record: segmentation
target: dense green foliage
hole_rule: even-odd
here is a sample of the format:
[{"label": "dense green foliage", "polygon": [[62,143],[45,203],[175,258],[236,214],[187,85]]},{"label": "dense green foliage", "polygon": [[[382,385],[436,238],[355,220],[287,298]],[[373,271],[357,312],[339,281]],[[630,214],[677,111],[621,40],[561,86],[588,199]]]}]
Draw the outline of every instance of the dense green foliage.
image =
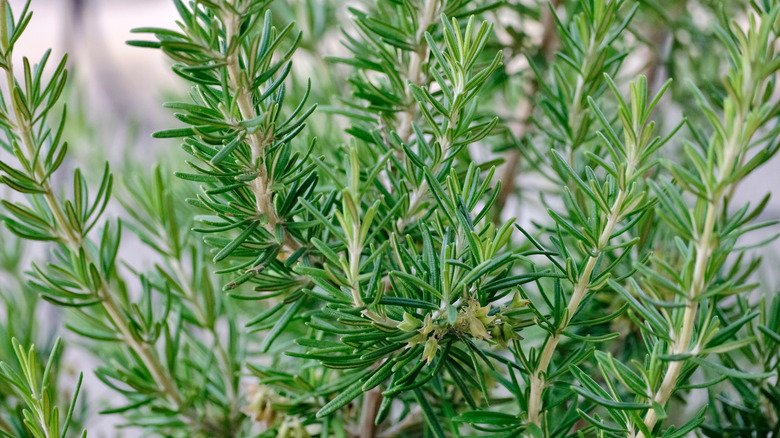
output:
[{"label": "dense green foliage", "polygon": [[[780,437],[780,301],[760,257],[769,251],[775,220],[766,220],[769,195],[755,206],[742,202],[737,187],[780,148],[776,82],[780,3],[697,2],[694,20],[689,2],[587,0],[545,3],[480,0],[365,0],[348,5],[336,0],[173,0],[180,18],[174,29],[140,28],[129,45],[161,50],[190,93],[165,104],[179,121],[154,135],[156,145],[180,144],[184,153],[163,155],[153,171],[129,163],[117,180],[107,164],[100,175],[78,169],[69,162],[63,92],[67,82],[66,59],[47,67],[48,51],[36,65],[13,51],[32,14],[0,0],[0,66],[7,76],[0,106],[0,181],[10,189],[2,202],[1,293],[6,314],[0,323],[0,435],[50,438],[81,435],[90,415],[121,416],[130,436],[389,437],[531,436],[666,437]],[[117,394],[109,402],[84,403],[81,376],[69,385],[59,327],[38,326],[33,320],[43,312],[63,312],[66,342],[91,351],[100,364],[95,376]],[[134,265],[122,251],[138,241],[154,262]],[[40,241],[49,255],[27,262],[24,241]]]}]

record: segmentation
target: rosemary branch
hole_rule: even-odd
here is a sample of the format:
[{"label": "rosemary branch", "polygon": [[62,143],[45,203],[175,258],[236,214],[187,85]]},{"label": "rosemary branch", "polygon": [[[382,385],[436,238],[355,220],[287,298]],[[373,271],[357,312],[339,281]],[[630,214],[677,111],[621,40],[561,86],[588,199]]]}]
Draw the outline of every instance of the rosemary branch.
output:
[{"label": "rosemary branch", "polygon": [[[257,210],[260,215],[264,215],[266,220],[265,227],[269,233],[276,236],[276,228],[281,220],[275,207],[273,201],[272,179],[269,175],[265,160],[265,150],[274,140],[273,124],[269,131],[263,132],[259,130],[252,132],[247,135],[252,154],[252,165],[256,167],[257,177],[251,182],[250,187],[255,197]],[[243,120],[251,120],[259,116],[254,105],[252,92],[247,82],[246,75],[242,74],[239,52],[241,44],[230,44],[238,33],[241,22],[241,15],[237,3],[231,8],[227,8],[225,25],[226,45],[235,48],[226,56],[226,66],[228,74],[229,91],[235,96],[240,115]],[[284,230],[283,245],[291,252],[298,250],[301,246],[299,242],[292,237],[287,230]]]},{"label": "rosemary branch", "polygon": [[[528,404],[528,421],[541,427],[541,399],[546,381],[546,374],[555,351],[561,339],[563,333],[567,328],[583,299],[591,289],[590,278],[595,267],[602,254],[603,249],[607,246],[617,224],[624,218],[626,194],[625,188],[621,188],[607,216],[607,221],[599,237],[598,243],[593,255],[588,258],[584,268],[575,286],[566,310],[565,317],[561,322],[554,335],[548,338],[541,353],[538,365],[531,376]],[[634,171],[631,167],[625,174],[629,175]]]},{"label": "rosemary branch", "polygon": [[[701,230],[695,243],[696,252],[692,280],[683,316],[682,325],[678,333],[674,334],[671,349],[671,355],[679,355],[689,352],[695,327],[695,319],[699,304],[698,297],[707,290],[708,280],[706,273],[708,263],[717,243],[715,229],[719,215],[718,212],[726,198],[726,194],[736,186],[737,182],[725,183],[731,176],[734,164],[743,147],[737,134],[738,129],[725,147],[726,152],[723,167],[717,177],[714,193],[709,197],[706,216]],[[652,395],[652,400],[661,406],[665,406],[677,388],[677,382],[685,362],[683,359],[669,362],[659,389]],[[652,430],[656,424],[658,419],[655,409],[648,409],[643,421],[648,430]],[[734,126],[742,126],[745,115],[742,111],[738,111]],[[637,438],[645,438],[643,432],[639,431],[633,436]]]},{"label": "rosemary branch", "polygon": [[[97,292],[98,297],[110,320],[119,331],[122,339],[142,360],[152,376],[158,388],[173,405],[178,408],[183,401],[174,383],[148,345],[134,336],[127,321],[113,295],[106,285],[107,280],[101,277],[100,286]],[[65,245],[76,252],[86,249],[84,245],[83,237],[70,227],[63,210],[47,178],[41,160],[32,160],[34,167],[34,174],[41,185],[43,190],[43,195],[57,225],[60,238]],[[28,156],[34,157],[36,145],[33,136],[32,122],[25,116],[16,99],[11,99],[15,121],[10,128],[20,140]],[[6,80],[9,93],[13,94],[17,86],[13,71],[13,47],[9,45],[9,30],[6,11],[7,0],[0,0],[0,30],[5,57],[5,64]]]},{"label": "rosemary branch", "polygon": [[[429,50],[428,44],[424,36],[429,26],[435,23],[438,18],[437,10],[441,0],[426,0],[419,18],[417,31],[415,35],[417,50],[411,53],[407,75],[407,81],[416,86],[423,86],[422,64]],[[401,115],[401,123],[397,132],[403,142],[408,143],[413,133],[412,125],[418,113],[418,103],[413,99],[411,87],[406,87],[406,98],[408,103]],[[423,200],[423,196],[427,190],[427,184],[424,179],[419,186],[415,187],[410,195],[408,213],[411,214]],[[402,231],[411,222],[412,218],[406,218],[398,221],[398,228]]]}]

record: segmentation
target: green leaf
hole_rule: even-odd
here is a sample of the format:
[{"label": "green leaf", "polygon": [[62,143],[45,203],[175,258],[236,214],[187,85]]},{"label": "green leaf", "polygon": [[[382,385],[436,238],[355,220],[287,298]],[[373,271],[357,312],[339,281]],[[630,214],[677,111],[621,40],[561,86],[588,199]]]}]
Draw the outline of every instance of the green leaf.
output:
[{"label": "green leaf", "polygon": [[443,298],[439,291],[436,290],[422,280],[418,278],[404,272],[398,271],[394,271],[390,273],[391,277],[407,283],[413,287],[417,286],[416,287],[435,296],[439,298]]},{"label": "green leaf", "polygon": [[363,381],[359,379],[353,383],[336,397],[323,406],[316,414],[316,418],[322,418],[332,414],[344,406],[363,393],[362,387],[363,385]]},{"label": "green leaf", "polygon": [[704,367],[723,375],[739,379],[746,379],[750,380],[757,379],[763,379],[771,377],[776,374],[773,372],[759,372],[753,373],[734,369],[726,367],[720,364],[715,363],[699,357],[692,357],[690,360]]},{"label": "green leaf", "polygon": [[232,253],[251,236],[259,225],[258,221],[253,221],[245,225],[247,226],[242,232],[226,245],[214,256],[213,261],[216,262],[222,261]]},{"label": "green leaf", "polygon": [[379,302],[379,304],[386,305],[417,308],[432,310],[438,310],[439,306],[435,304],[429,302],[411,298],[383,296]]},{"label": "green leaf", "polygon": [[306,300],[304,295],[289,306],[266,335],[259,347],[262,352],[267,352],[276,339],[290,323],[295,318],[300,316],[299,312]]},{"label": "green leaf", "polygon": [[417,388],[412,391],[417,403],[422,409],[426,424],[435,437],[440,438],[445,438],[445,433],[436,416],[432,408],[421,389]]},{"label": "green leaf", "polygon": [[482,410],[478,411],[472,411],[464,413],[453,419],[454,421],[463,422],[474,424],[509,425],[512,424],[518,424],[519,418],[514,415],[491,411],[485,411]]}]

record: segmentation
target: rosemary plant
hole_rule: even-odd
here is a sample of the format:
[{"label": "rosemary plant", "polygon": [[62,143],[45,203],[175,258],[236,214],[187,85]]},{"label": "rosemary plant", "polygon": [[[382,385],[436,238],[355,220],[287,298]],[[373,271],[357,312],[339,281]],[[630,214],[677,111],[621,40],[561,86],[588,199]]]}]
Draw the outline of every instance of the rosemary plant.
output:
[{"label": "rosemary plant", "polygon": [[[770,250],[772,218],[768,194],[758,205],[746,205],[737,188],[777,152],[780,106],[775,91],[780,8],[771,1],[700,7],[709,20],[671,17],[660,3],[606,0],[530,4],[484,0],[366,0],[349,5],[333,0],[172,0],[179,17],[174,28],[139,28],[131,46],[161,50],[190,92],[165,105],[178,121],[153,136],[156,145],[180,144],[184,154],[162,154],[154,167],[133,157],[116,180],[108,164],[101,172],[81,171],[68,155],[66,110],[67,60],[52,62],[48,51],[34,64],[14,52],[32,16],[29,1],[19,13],[0,0],[0,68],[7,74],[0,101],[0,180],[4,185],[0,254],[3,307],[0,377],[0,435],[62,438],[81,435],[92,414],[121,418],[128,436],[225,437],[587,437],[780,436],[780,302],[761,257]],[[69,357],[61,352],[70,344],[95,356],[97,380],[116,393],[108,400],[92,398],[80,375],[68,382]],[[142,264],[128,256],[129,244],[145,256]],[[43,327],[33,321],[42,314],[58,316]],[[696,30],[719,38],[683,38]],[[669,52],[657,47],[671,38]]]}]

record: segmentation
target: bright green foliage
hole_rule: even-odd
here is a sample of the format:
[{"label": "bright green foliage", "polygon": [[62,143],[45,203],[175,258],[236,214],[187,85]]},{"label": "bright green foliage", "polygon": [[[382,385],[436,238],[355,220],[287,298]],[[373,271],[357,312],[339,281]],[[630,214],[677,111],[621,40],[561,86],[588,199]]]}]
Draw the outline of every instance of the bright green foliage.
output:
[{"label": "bright green foliage", "polygon": [[[62,92],[66,77],[63,59],[50,74],[43,70],[49,57],[48,51],[37,66],[23,58],[22,77],[15,79],[12,63],[14,45],[32,15],[27,9],[15,17],[6,2],[0,2],[0,8],[8,13],[1,16],[0,29],[3,57],[2,67],[7,73],[9,94],[5,95],[0,111],[5,139],[2,147],[14,157],[2,163],[3,181],[13,189],[27,195],[18,202],[4,200],[4,222],[10,230],[22,238],[55,242],[50,263],[33,263],[30,290],[40,293],[44,299],[56,305],[72,308],[67,326],[75,333],[101,345],[97,351],[106,363],[96,372],[101,381],[128,397],[126,405],[108,409],[106,413],[127,412],[131,423],[166,429],[190,425],[193,433],[237,430],[244,418],[234,407],[238,400],[236,363],[240,362],[240,355],[225,353],[218,359],[218,352],[227,349],[237,350],[238,335],[231,334],[229,347],[221,347],[222,341],[216,334],[211,341],[217,348],[194,336],[181,336],[192,328],[214,331],[216,318],[227,311],[214,304],[221,299],[206,287],[213,279],[204,267],[197,241],[185,241],[186,223],[179,215],[187,210],[172,209],[171,194],[159,171],[134,210],[136,215],[144,213],[162,225],[154,230],[168,241],[159,246],[151,244],[177,271],[174,277],[163,267],[150,274],[132,273],[142,293],[138,301],[131,301],[128,284],[117,265],[122,229],[120,221],[103,221],[102,216],[112,192],[113,178],[107,165],[97,188],[91,196],[85,177],[79,169],[74,171],[71,195],[63,198],[51,179],[63,162],[68,146],[61,137],[66,120],[64,115],[51,126],[49,119],[50,111]],[[192,254],[191,276],[182,267],[184,254]],[[47,404],[29,407],[53,418]],[[203,397],[203,382],[213,381],[208,390],[213,397]],[[146,231],[135,225],[144,241],[151,241]],[[199,297],[194,295],[192,284],[197,284]],[[150,225],[154,223],[137,216],[140,222]]]},{"label": "bright green foliage", "polygon": [[[72,392],[74,386],[68,383],[66,388],[60,388],[60,382],[67,382],[69,375],[66,363],[63,359],[63,343],[59,340],[51,340],[47,328],[43,334],[36,323],[36,312],[40,307],[40,300],[36,292],[24,279],[20,264],[24,263],[26,248],[22,241],[10,233],[2,230],[2,245],[0,249],[0,276],[3,286],[2,300],[6,311],[0,325],[0,353],[5,362],[0,363],[0,436],[21,437],[38,437],[47,436],[68,437],[81,435],[81,423],[84,418],[84,399],[77,399],[77,394]],[[78,392],[83,376],[79,375],[75,384]],[[38,347],[22,347],[36,343]]]},{"label": "bright green foliage", "polygon": [[[186,148],[207,167],[191,166],[199,173],[179,175],[203,183],[203,193],[191,203],[209,210],[210,216],[200,218],[209,243],[215,246],[214,262],[230,259],[237,262],[223,271],[238,271],[239,276],[225,286],[228,291],[252,281],[259,299],[282,299],[246,325],[270,329],[260,347],[266,352],[295,321],[302,320],[314,331],[298,343],[307,349],[286,355],[318,361],[327,368],[346,371],[320,376],[328,385],[316,384],[278,390],[302,399],[345,392],[322,406],[297,413],[328,418],[359,395],[390,379],[392,383],[382,391],[387,407],[394,397],[410,404],[416,387],[441,380],[440,369],[449,369],[472,405],[477,405],[470,392],[481,389],[487,395],[482,366],[492,366],[476,341],[506,344],[520,338],[515,332],[529,323],[522,301],[510,306],[516,286],[533,280],[540,275],[510,275],[517,257],[507,251],[512,223],[496,229],[487,217],[496,190],[489,187],[491,171],[484,177],[476,165],[454,165],[455,158],[490,132],[498,120],[475,122],[478,92],[500,64],[500,53],[484,68],[475,65],[490,35],[490,26],[470,19],[462,31],[459,21],[442,16],[441,44],[423,28],[418,44],[428,44],[432,55],[425,71],[434,78],[428,86],[396,84],[412,97],[405,111],[419,111],[421,125],[412,121],[414,144],[394,130],[384,134],[394,139],[389,145],[377,141],[371,149],[347,147],[345,171],[335,171],[320,158],[294,153],[292,140],[310,111],[299,114],[303,104],[276,122],[268,114],[283,114],[284,87],[281,81],[290,69],[266,62],[261,69],[233,78],[243,65],[256,64],[245,55],[256,49],[270,60],[286,31],[275,32],[270,14],[261,23],[250,6],[207,5],[202,23],[190,23],[186,35],[204,35],[216,25],[225,29],[218,35],[236,35],[229,27],[237,20],[239,28],[249,26],[243,39],[196,38],[160,30],[145,30],[159,36],[159,46],[174,58],[191,65],[176,67],[179,72],[197,68],[199,76],[193,76],[195,103],[168,105],[189,112],[178,118],[196,127],[157,134],[161,136],[187,135]],[[222,128],[202,133],[203,114],[215,115],[223,108],[222,120],[209,126]],[[361,14],[365,32],[392,32]],[[219,83],[227,101],[205,99],[206,93],[218,94],[208,86]],[[206,50],[221,51],[226,64],[221,66],[205,56]],[[200,47],[205,65],[196,65],[193,46]],[[383,41],[401,51],[413,48],[402,44],[399,40]],[[390,103],[368,107],[384,115]],[[260,85],[247,92],[239,85],[245,81]],[[266,193],[272,198],[270,203],[255,204]],[[241,93],[255,105],[246,106]],[[185,19],[195,12],[184,8]],[[271,371],[257,367],[261,376]],[[432,83],[440,90],[435,97]]]},{"label": "bright green foliage", "polygon": [[[775,224],[762,221],[769,196],[756,206],[738,205],[737,186],[776,154],[779,107],[775,90],[780,7],[768,4],[701,6],[713,38],[683,37],[701,30],[698,19],[671,16],[687,2],[585,0],[534,4],[473,0],[367,0],[347,6],[336,0],[173,0],[179,16],[175,29],[141,28],[131,46],[159,49],[171,60],[173,71],[190,86],[188,95],[167,104],[180,124],[154,134],[156,144],[181,143],[186,166],[158,164],[150,174],[129,164],[119,190],[107,165],[100,178],[77,169],[66,178],[65,112],[58,109],[67,78],[64,60],[51,69],[25,60],[14,69],[14,47],[31,16],[26,8],[18,15],[0,0],[0,66],[8,75],[0,112],[3,133],[0,180],[16,193],[3,201],[3,225],[18,238],[45,242],[50,258],[33,262],[26,282],[19,244],[2,246],[3,269],[14,281],[14,292],[1,291],[5,307],[23,309],[0,322],[5,330],[0,404],[16,414],[0,414],[0,432],[15,436],[73,436],[81,418],[75,398],[59,396],[60,342],[44,352],[49,365],[42,367],[31,344],[38,341],[36,295],[66,310],[65,325],[102,362],[95,375],[125,400],[102,410],[151,436],[369,437],[587,437],[776,436],[779,432],[780,301],[762,275],[759,250],[773,238],[749,245],[743,235]],[[121,250],[129,231],[153,257],[151,271],[125,263]],[[123,220],[103,217],[114,195],[121,205]],[[658,32],[672,40],[668,54],[659,49]],[[321,43],[339,30],[340,50]],[[680,409],[682,398],[694,399],[695,413]]]},{"label": "bright green foliage", "polygon": [[597,99],[606,88],[603,74],[614,76],[629,52],[619,49],[621,35],[633,18],[639,5],[635,4],[626,11],[620,11],[626,2],[613,1],[611,2],[582,2],[583,10],[567,24],[555,15],[561,37],[562,49],[556,55],[557,59],[550,67],[550,78],[544,77],[538,66],[535,68],[543,97],[539,104],[550,124],[543,125],[546,132],[564,148],[574,150],[578,148],[592,137],[594,132],[592,124],[595,119],[588,99]]},{"label": "bright green foliage", "polygon": [[[748,380],[770,378],[773,372],[752,373],[713,362],[709,356],[728,353],[757,342],[753,329],[746,335],[739,332],[758,315],[751,312],[731,321],[718,317],[720,303],[729,296],[752,290],[758,286],[749,278],[757,264],[743,259],[745,248],[737,246],[738,238],[747,232],[772,224],[752,222],[764,207],[765,202],[752,209],[747,205],[733,212],[727,211],[735,188],[744,177],[775,154],[779,143],[773,138],[780,127],[775,121],[780,109],[770,98],[774,84],[773,78],[780,64],[773,46],[778,34],[776,28],[780,6],[764,10],[757,8],[746,32],[731,24],[719,32],[731,56],[732,67],[723,82],[726,94],[720,103],[722,116],[703,95],[699,94],[699,105],[712,125],[709,140],[694,127],[695,143],[683,146],[690,166],[670,162],[666,165],[682,190],[663,180],[653,188],[659,199],[658,215],[672,230],[676,247],[658,253],[647,265],[639,266],[639,281],[631,280],[628,285],[639,298],[635,298],[621,285],[612,282],[611,287],[628,298],[633,312],[648,323],[641,325],[648,352],[647,364],[636,368],[644,378],[629,379],[629,373],[637,377],[636,371],[605,366],[613,360],[608,357],[600,362],[607,376],[614,375],[642,402],[652,404],[642,420],[634,415],[624,415],[622,421],[635,436],[652,436],[654,426],[666,417],[664,406],[677,389],[679,379],[690,375],[700,366],[707,372]],[[703,411],[687,424],[673,432],[680,436],[705,420]],[[697,200],[691,216],[683,198],[684,192],[692,193]],[[727,265],[728,255],[737,255],[737,260]],[[766,133],[756,134],[761,129],[767,129]]]},{"label": "bright green foliage", "polygon": [[[52,386],[52,368],[61,349],[61,344],[59,338],[55,343],[51,351],[48,362],[44,366],[39,361],[38,355],[33,346],[27,351],[14,339],[13,344],[20,372],[7,363],[0,363],[0,379],[12,387],[12,393],[25,403],[20,408],[23,424],[8,425],[9,432],[0,431],[4,436],[13,437],[12,432],[18,435],[27,435],[38,438],[57,437],[67,437],[76,406],[76,401],[82,384],[82,375],[79,376],[72,402],[66,412],[60,412]],[[87,436],[85,431],[81,436]]]}]

